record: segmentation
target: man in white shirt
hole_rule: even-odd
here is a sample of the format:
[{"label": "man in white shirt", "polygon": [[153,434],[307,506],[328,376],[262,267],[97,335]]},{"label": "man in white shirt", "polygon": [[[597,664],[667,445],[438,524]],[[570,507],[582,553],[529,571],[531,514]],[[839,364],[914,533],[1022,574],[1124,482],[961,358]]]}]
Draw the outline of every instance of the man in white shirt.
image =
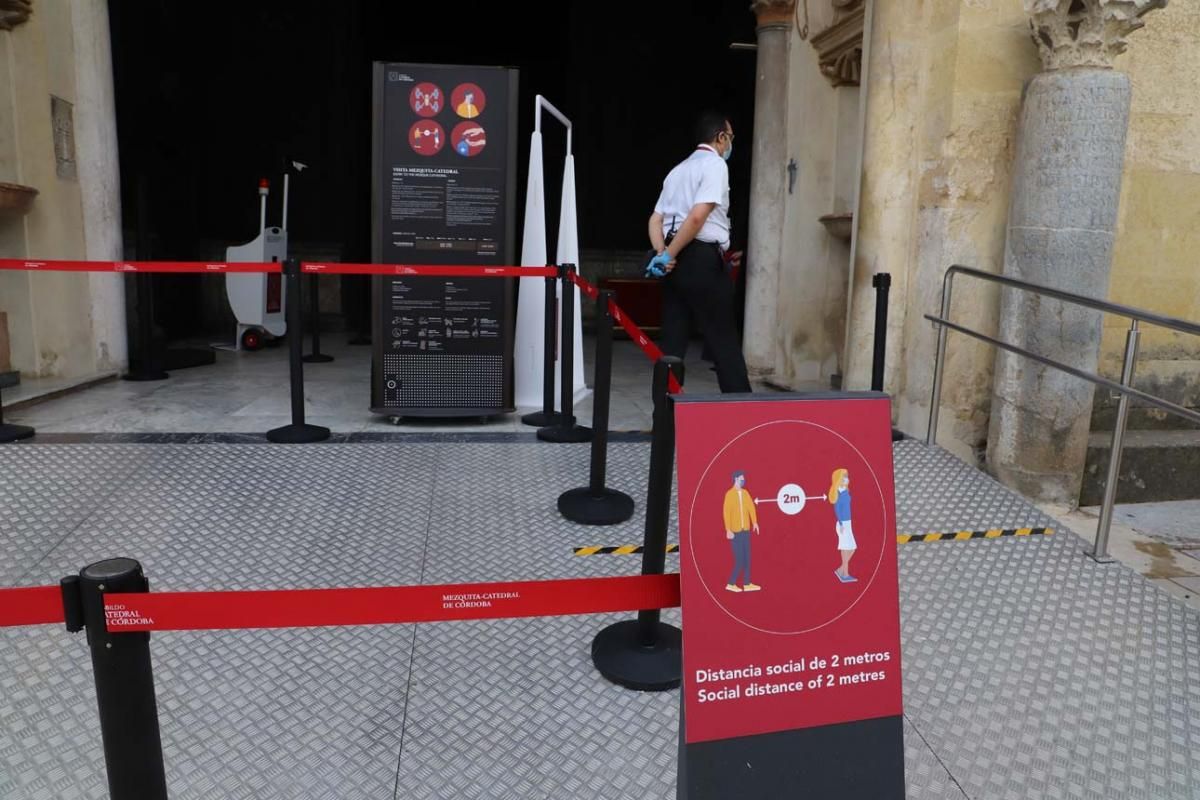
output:
[{"label": "man in white shirt", "polygon": [[732,152],[733,130],[727,117],[708,111],[700,117],[695,135],[700,143],[692,154],[669,173],[648,225],[649,238],[656,253],[649,266],[664,273],[661,347],[667,355],[685,357],[693,323],[697,323],[715,363],[721,392],[751,392],[745,364],[737,334],[734,311],[734,288],[726,270],[725,252],[729,249],[729,182],[726,162]]}]

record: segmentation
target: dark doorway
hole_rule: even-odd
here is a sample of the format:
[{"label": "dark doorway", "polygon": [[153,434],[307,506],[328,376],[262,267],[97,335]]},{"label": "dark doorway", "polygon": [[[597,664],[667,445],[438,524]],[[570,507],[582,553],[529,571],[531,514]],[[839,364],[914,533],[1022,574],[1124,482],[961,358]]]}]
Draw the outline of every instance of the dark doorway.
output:
[{"label": "dark doorway", "polygon": [[[279,180],[285,160],[297,159],[310,167],[293,182],[289,221],[292,254],[369,261],[371,64],[375,60],[502,65],[521,69],[519,194],[522,204],[534,95],[541,93],[574,119],[581,242],[588,249],[645,249],[645,223],[667,170],[691,150],[691,126],[698,111],[714,106],[731,114],[741,146],[730,163],[735,243],[745,243],[754,83],[754,52],[730,51],[730,42],[754,42],[754,19],[746,4],[719,0],[672,0],[650,3],[496,3],[415,4],[367,0],[334,4],[309,0],[264,0],[220,6],[194,0],[110,0],[124,218],[128,257],[162,259],[221,259],[226,246],[251,240],[258,232],[258,179],[272,180],[270,223],[279,220]],[[155,276],[156,322],[171,340],[228,334],[232,318],[223,306],[223,290],[201,287],[202,276]],[[546,164],[561,165],[563,138],[547,128]],[[548,220],[557,221],[557,175],[547,173]]]}]

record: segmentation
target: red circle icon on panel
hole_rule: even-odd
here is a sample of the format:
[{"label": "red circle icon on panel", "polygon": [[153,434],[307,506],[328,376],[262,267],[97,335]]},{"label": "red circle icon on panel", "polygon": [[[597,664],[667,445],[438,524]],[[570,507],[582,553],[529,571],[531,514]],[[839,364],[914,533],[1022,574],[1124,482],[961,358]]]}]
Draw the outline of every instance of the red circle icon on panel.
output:
[{"label": "red circle icon on panel", "polygon": [[445,143],[445,132],[441,125],[431,120],[421,120],[411,126],[409,134],[409,143],[413,150],[420,155],[427,156],[432,156],[440,152]]},{"label": "red circle icon on panel", "polygon": [[432,117],[438,114],[445,106],[445,97],[442,91],[437,85],[427,82],[423,82],[416,85],[410,92],[410,105],[413,111],[423,117]]},{"label": "red circle icon on panel", "polygon": [[486,133],[483,127],[472,121],[467,121],[458,124],[453,130],[451,134],[452,145],[455,152],[464,157],[473,157],[481,153],[486,144]]},{"label": "red circle icon on panel", "polygon": [[457,115],[466,119],[473,119],[483,113],[486,106],[486,97],[483,91],[478,85],[471,83],[463,83],[454,89],[451,96],[451,105]]},{"label": "red circle icon on panel", "polygon": [[822,628],[848,612],[870,588],[881,565],[889,526],[882,488],[866,459],[849,441],[830,428],[800,420],[785,420],[754,427],[731,440],[708,464],[688,508],[690,556],[706,592],[733,619],[763,633],[792,635]]}]

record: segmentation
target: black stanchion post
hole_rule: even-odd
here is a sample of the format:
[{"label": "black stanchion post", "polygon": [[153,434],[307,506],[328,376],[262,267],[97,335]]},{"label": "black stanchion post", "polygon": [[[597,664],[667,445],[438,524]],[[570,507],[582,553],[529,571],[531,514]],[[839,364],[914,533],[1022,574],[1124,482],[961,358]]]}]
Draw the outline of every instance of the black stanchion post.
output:
[{"label": "black stanchion post", "polygon": [[890,273],[875,273],[871,281],[876,293],[875,320],[873,343],[872,382],[871,387],[872,391],[883,391],[886,353],[887,320],[888,316],[888,300],[891,282]]},{"label": "black stanchion post", "polygon": [[277,443],[307,443],[327,440],[331,431],[325,427],[306,424],[303,392],[302,321],[299,260],[287,259],[284,263],[286,294],[287,337],[289,345],[290,383],[292,414],[291,424],[270,430],[265,434],[269,441]]},{"label": "black stanchion post", "polygon": [[103,596],[112,593],[142,593],[150,590],[141,565],[133,559],[118,558],[95,563],[61,581],[67,630],[74,632],[86,629],[91,654],[110,797],[114,800],[166,800],[167,792],[150,651],[149,632],[108,633]]},{"label": "black stanchion post", "polygon": [[[637,619],[613,624],[601,631],[592,643],[592,660],[599,672],[607,679],[622,686],[642,691],[661,691],[678,687],[682,681],[681,630],[660,621],[659,609],[640,611]],[[683,362],[676,357],[663,357],[656,363],[653,382],[654,417],[647,496],[642,575],[664,574],[669,519],[674,453],[674,424],[672,404],[668,394],[668,375],[673,372],[681,386],[684,379]]]},{"label": "black stanchion post", "polygon": [[[164,371],[156,353],[153,340],[153,316],[152,275],[139,272],[134,277],[136,300],[137,325],[134,337],[138,343],[139,354],[136,361],[131,358],[128,371],[122,378],[131,381],[154,381],[167,379],[169,375]],[[138,174],[136,194],[136,257],[141,260],[151,260],[152,256],[149,229],[149,178],[145,172]]]},{"label": "black stanchion post", "polygon": [[302,358],[305,363],[327,363],[335,360],[332,356],[321,353],[320,347],[319,292],[319,277],[316,273],[309,275],[309,315],[311,331],[311,338],[312,352]]},{"label": "black stanchion post", "polygon": [[572,280],[574,265],[564,265],[564,271],[561,280],[561,353],[560,388],[561,394],[560,405],[560,422],[538,430],[537,436],[540,440],[558,443],[577,443],[589,441],[592,436],[591,430],[577,424],[573,411],[574,327],[575,304],[574,299],[575,286]]},{"label": "black stanchion post", "polygon": [[591,457],[589,486],[567,491],[558,498],[557,507],[564,517],[574,522],[593,525],[613,525],[631,518],[634,508],[634,500],[623,492],[605,488],[609,410],[613,349],[613,318],[610,311],[612,291],[604,290],[599,293],[596,312],[596,348],[594,384]]},{"label": "black stanchion post", "polygon": [[5,423],[3,419],[3,405],[2,398],[0,398],[0,443],[6,443],[26,439],[35,435],[35,428],[25,426]]},{"label": "black stanchion post", "polygon": [[[556,338],[555,320],[557,304],[556,299],[556,278],[548,275],[545,279],[544,317],[543,402],[542,410],[522,416],[522,423],[541,428],[563,423],[562,415],[554,411],[554,385]],[[559,269],[560,277],[564,270],[560,265]]]},{"label": "black stanchion post", "polygon": [[122,378],[126,380],[139,382],[164,380],[169,377],[159,362],[153,339],[153,320],[152,275],[147,273],[138,273],[135,277],[137,304],[137,333],[139,356],[136,362],[131,361],[128,372]]},{"label": "black stanchion post", "polygon": [[[891,276],[887,273],[876,273],[871,280],[876,293],[875,320],[873,340],[872,380],[871,391],[884,392],[884,376],[885,372],[888,310]],[[899,441],[905,438],[903,433],[893,427],[892,432],[892,441]]]}]

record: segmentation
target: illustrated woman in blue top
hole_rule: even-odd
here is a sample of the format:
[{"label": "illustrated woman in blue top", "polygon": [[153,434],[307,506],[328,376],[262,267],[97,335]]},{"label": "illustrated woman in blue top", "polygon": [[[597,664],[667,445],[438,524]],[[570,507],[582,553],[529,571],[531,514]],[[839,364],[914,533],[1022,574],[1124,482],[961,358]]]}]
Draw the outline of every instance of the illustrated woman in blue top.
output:
[{"label": "illustrated woman in blue top", "polygon": [[849,490],[848,469],[836,469],[832,475],[831,485],[828,495],[828,500],[834,507],[836,518],[836,531],[842,564],[834,573],[840,582],[845,583],[857,582],[857,578],[849,574],[849,563],[857,548],[851,521],[851,496]]}]

